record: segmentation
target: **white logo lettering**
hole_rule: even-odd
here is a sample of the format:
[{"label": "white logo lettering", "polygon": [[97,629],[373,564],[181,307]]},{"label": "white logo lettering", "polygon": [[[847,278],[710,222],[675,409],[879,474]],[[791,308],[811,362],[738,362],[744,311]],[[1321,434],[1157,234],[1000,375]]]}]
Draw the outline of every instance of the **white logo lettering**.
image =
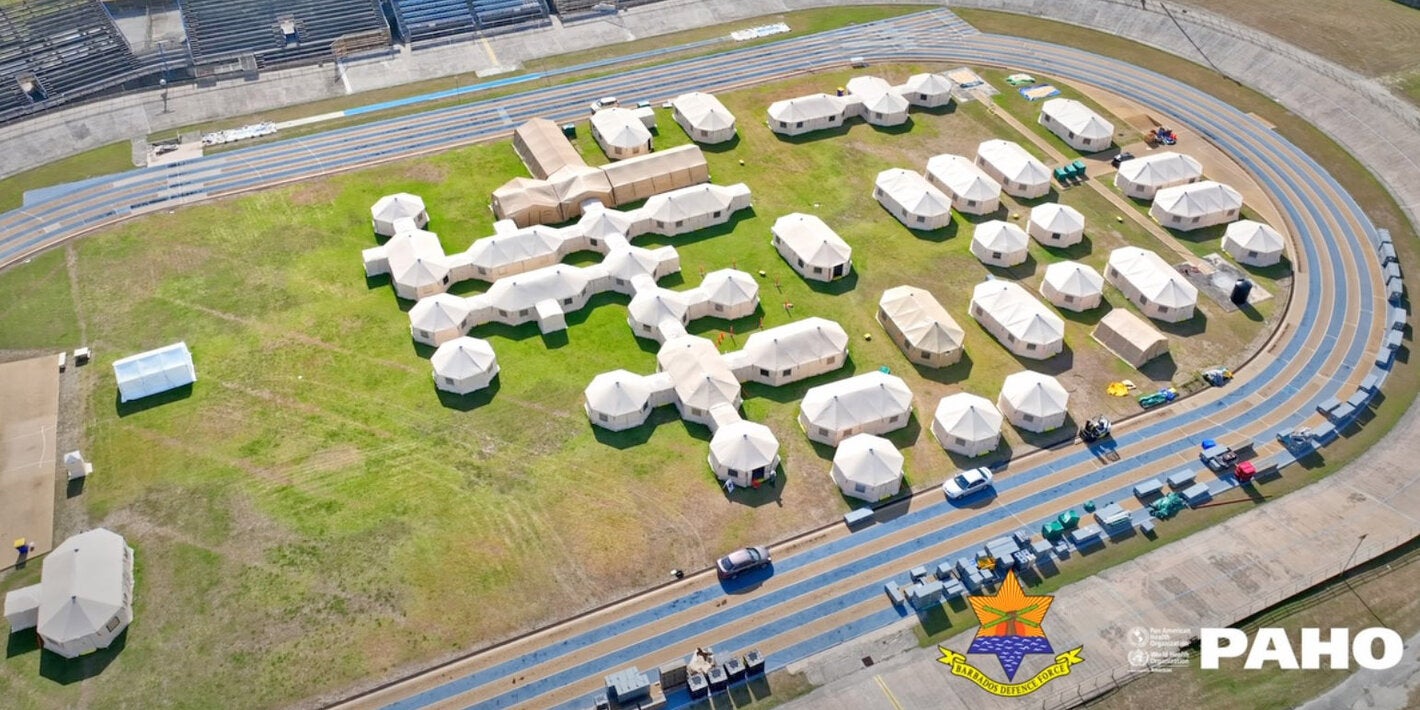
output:
[{"label": "white logo lettering", "polygon": [[[1236,658],[1241,656],[1246,650],[1248,643],[1247,635],[1241,630],[1230,628],[1202,628],[1200,632],[1200,657],[1202,669],[1215,670],[1219,668],[1218,662],[1219,658]],[[1226,644],[1222,645],[1225,640]]]},{"label": "white logo lettering", "polygon": [[[1391,668],[1399,664],[1403,656],[1403,641],[1397,632],[1388,628],[1374,627],[1362,630],[1356,634],[1352,647],[1352,654],[1360,667],[1372,670],[1381,670]],[[1379,659],[1373,655],[1374,643],[1377,639],[1382,642],[1382,654]]]},{"label": "white logo lettering", "polygon": [[1404,643],[1398,632],[1384,627],[1362,629],[1353,636],[1347,628],[1329,628],[1325,637],[1321,628],[1300,628],[1300,663],[1286,630],[1281,628],[1262,628],[1255,630],[1253,640],[1243,630],[1228,628],[1203,628],[1199,630],[1200,668],[1207,670],[1219,669],[1219,659],[1246,657],[1242,668],[1255,671],[1271,665],[1284,670],[1350,669],[1353,657],[1358,666],[1365,669],[1382,670],[1394,667],[1404,658]]}]

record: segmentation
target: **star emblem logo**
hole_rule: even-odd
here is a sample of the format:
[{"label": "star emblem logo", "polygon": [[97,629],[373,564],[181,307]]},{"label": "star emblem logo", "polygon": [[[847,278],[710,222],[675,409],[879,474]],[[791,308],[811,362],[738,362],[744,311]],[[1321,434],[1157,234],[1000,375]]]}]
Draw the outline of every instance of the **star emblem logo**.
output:
[{"label": "star emblem logo", "polygon": [[996,655],[1009,680],[1013,680],[1025,656],[1029,654],[1055,654],[1042,625],[1054,597],[1027,595],[1012,571],[1007,573],[996,595],[990,597],[974,596],[968,598],[981,626],[967,652],[973,654],[991,654]]}]

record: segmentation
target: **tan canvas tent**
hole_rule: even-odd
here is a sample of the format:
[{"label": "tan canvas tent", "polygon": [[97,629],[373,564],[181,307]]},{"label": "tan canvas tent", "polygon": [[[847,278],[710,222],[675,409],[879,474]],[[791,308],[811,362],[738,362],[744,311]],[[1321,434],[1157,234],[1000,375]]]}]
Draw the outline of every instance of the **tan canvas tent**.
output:
[{"label": "tan canvas tent", "polygon": [[772,244],[789,265],[804,278],[820,281],[830,281],[847,275],[851,269],[851,247],[818,217],[801,213],[792,213],[777,219],[771,228]]},{"label": "tan canvas tent", "polygon": [[1166,337],[1146,321],[1124,309],[1114,309],[1103,317],[1092,333],[1093,338],[1123,360],[1137,369],[1149,361],[1168,352],[1168,341]]},{"label": "tan canvas tent", "polygon": [[955,320],[927,290],[905,285],[886,290],[880,298],[877,319],[911,362],[930,367],[944,367],[957,363],[963,354],[964,331]]},{"label": "tan canvas tent", "polygon": [[844,495],[871,502],[875,502],[897,494],[900,490],[903,473],[904,456],[887,439],[869,434],[858,434],[844,440],[834,454],[830,475]]},{"label": "tan canvas tent", "polygon": [[569,166],[586,167],[585,161],[564,135],[558,125],[549,120],[541,118],[533,118],[514,130],[513,145],[515,151],[534,178],[545,179],[562,168]]},{"label": "tan canvas tent", "polygon": [[1003,416],[994,404],[982,397],[963,392],[942,397],[935,412],[931,430],[938,443],[947,451],[970,457],[978,456],[992,451],[999,445]]}]

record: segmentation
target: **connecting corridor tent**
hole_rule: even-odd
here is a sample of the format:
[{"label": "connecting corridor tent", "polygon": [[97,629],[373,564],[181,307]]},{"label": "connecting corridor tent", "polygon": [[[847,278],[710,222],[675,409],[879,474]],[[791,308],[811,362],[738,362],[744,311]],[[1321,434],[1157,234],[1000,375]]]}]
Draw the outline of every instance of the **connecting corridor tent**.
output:
[{"label": "connecting corridor tent", "polygon": [[113,366],[118,385],[121,402],[128,402],[194,383],[197,379],[191,354],[185,342],[181,342],[123,358],[115,362]]}]

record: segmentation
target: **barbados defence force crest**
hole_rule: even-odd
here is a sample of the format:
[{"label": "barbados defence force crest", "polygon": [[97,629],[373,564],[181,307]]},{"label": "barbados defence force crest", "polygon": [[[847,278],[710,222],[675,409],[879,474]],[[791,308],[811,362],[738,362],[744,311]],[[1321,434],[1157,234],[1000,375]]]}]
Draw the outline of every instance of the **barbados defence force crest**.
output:
[{"label": "barbados defence force crest", "polygon": [[[1042,625],[1054,597],[1046,595],[1026,595],[1012,570],[1007,575],[995,596],[970,596],[969,600],[981,626],[966,654],[995,654],[1006,676],[1006,682],[995,680],[968,661],[967,655],[939,646],[942,657],[937,660],[951,669],[952,674],[971,681],[987,692],[1003,697],[1019,697],[1034,692],[1052,680],[1070,674],[1072,666],[1083,661],[1080,646],[1057,654],[1046,635]],[[1055,661],[1028,679],[1020,682],[1014,680],[1026,656],[1035,654],[1052,655]]]}]

